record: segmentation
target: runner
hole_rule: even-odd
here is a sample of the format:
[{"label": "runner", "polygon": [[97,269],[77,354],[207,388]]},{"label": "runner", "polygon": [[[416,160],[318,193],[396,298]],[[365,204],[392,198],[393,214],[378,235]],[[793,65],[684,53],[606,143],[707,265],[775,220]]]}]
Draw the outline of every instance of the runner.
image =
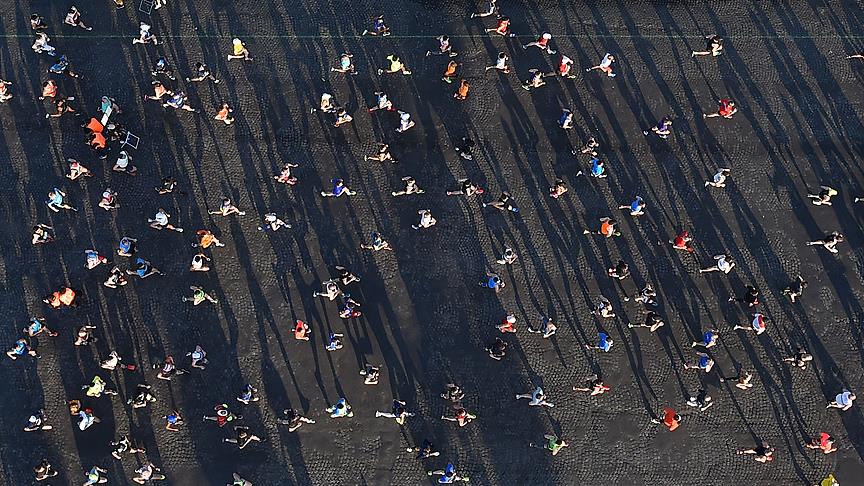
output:
[{"label": "runner", "polygon": [[590,392],[590,396],[594,396],[602,394],[610,390],[612,388],[605,384],[599,375],[595,374],[587,378],[586,385],[585,387],[580,387],[574,386],[572,391],[585,392]]},{"label": "runner", "polygon": [[[393,104],[388,98],[387,94],[382,91],[376,91],[375,93],[376,101],[374,106],[367,108],[370,113],[380,110],[394,111]],[[379,144],[382,145],[387,145],[385,144]]]},{"label": "runner", "polygon": [[853,405],[854,400],[857,398],[855,395],[848,390],[844,388],[841,393],[837,394],[834,401],[828,403],[827,408],[836,408],[842,411],[846,411],[850,409]]},{"label": "runner", "polygon": [[147,44],[151,43],[157,46],[159,42],[156,36],[150,32],[151,26],[144,22],[140,22],[139,27],[139,36],[132,40],[133,45],[136,44]]},{"label": "runner", "polygon": [[829,434],[825,432],[821,432],[820,435],[803,444],[809,449],[819,449],[826,455],[838,450],[834,443],[834,438]]},{"label": "runner", "polygon": [[347,73],[352,75],[356,75],[357,73],[355,66],[352,61],[353,56],[350,52],[345,52],[340,55],[339,67],[331,67],[330,70],[332,72]]},{"label": "runner", "polygon": [[228,61],[235,59],[242,59],[245,61],[251,61],[254,59],[249,55],[249,51],[241,40],[237,38],[232,39],[232,53],[227,56]]},{"label": "runner", "polygon": [[283,410],[281,418],[277,419],[280,424],[288,426],[288,432],[294,432],[305,423],[312,424],[316,421],[303,416],[295,410],[290,408]]},{"label": "runner", "polygon": [[[65,17],[64,22],[66,24],[74,27],[78,27],[88,31],[92,30],[92,27],[87,27],[81,19],[81,14],[79,10],[73,5],[69,9]],[[33,27],[34,29],[41,28],[45,28],[41,26],[45,23],[43,22],[38,22],[41,17],[37,16],[37,20],[37,27]],[[31,15],[31,26],[33,26],[33,18]]]},{"label": "runner", "polygon": [[278,182],[289,185],[294,185],[297,183],[298,179],[291,174],[291,169],[295,168],[300,166],[297,164],[286,163],[282,168],[279,174],[272,177]]},{"label": "runner", "polygon": [[703,113],[703,119],[710,118],[718,117],[722,117],[728,119],[732,119],[733,115],[737,112],[737,108],[735,105],[734,101],[727,98],[722,98],[724,99],[719,100],[719,105],[717,113]]},{"label": "runner", "polygon": [[33,230],[31,240],[31,244],[35,245],[49,243],[55,241],[55,237],[53,233],[53,227],[46,225],[38,224],[33,226]]},{"label": "runner", "polygon": [[774,456],[773,454],[775,450],[773,447],[769,446],[767,442],[762,442],[760,445],[750,449],[745,449],[736,451],[736,454],[741,455],[755,455],[754,460],[761,463],[766,463],[774,460]]},{"label": "runner", "polygon": [[329,413],[331,418],[353,417],[353,411],[350,405],[345,398],[340,398],[333,406],[327,407],[325,411]]},{"label": "runner", "polygon": [[692,347],[701,346],[708,349],[715,346],[719,338],[719,334],[718,331],[711,329],[704,331],[701,341],[694,341],[691,346]]},{"label": "runner", "polygon": [[393,197],[415,194],[422,194],[426,192],[418,186],[414,178],[410,176],[406,176],[401,179],[405,184],[405,189],[398,191],[392,191],[391,193]]},{"label": "runner", "polygon": [[361,249],[368,249],[374,251],[380,251],[382,250],[393,251],[393,249],[387,241],[377,232],[372,232],[370,236],[371,244],[361,244]]},{"label": "runner", "polygon": [[194,70],[195,74],[191,77],[184,78],[188,82],[201,82],[205,80],[209,80],[216,84],[220,83],[220,80],[215,77],[211,72],[208,66],[202,62],[196,62]]},{"label": "runner", "polygon": [[598,332],[598,345],[585,345],[585,349],[590,350],[601,350],[608,353],[615,342],[604,332]]},{"label": "runner", "polygon": [[76,160],[71,158],[66,160],[69,164],[69,173],[65,176],[71,180],[75,180],[81,177],[93,177],[94,174],[88,169],[82,165]]},{"label": "runner", "polygon": [[230,198],[224,197],[221,202],[219,209],[215,211],[211,210],[207,212],[211,215],[228,216],[234,214],[241,216],[247,214],[243,211],[240,211],[232,202]]},{"label": "runner", "polygon": [[137,174],[137,167],[133,165],[129,165],[132,159],[128,152],[122,149],[119,153],[118,158],[114,165],[112,169],[115,172],[122,172],[133,176]]},{"label": "runner", "polygon": [[630,216],[639,216],[644,215],[644,211],[645,205],[644,201],[642,197],[638,195],[636,195],[633,201],[628,205],[623,205],[619,206],[619,209],[630,209]]},{"label": "runner", "polygon": [[764,321],[764,316],[760,313],[755,313],[754,312],[750,327],[747,326],[735,325],[732,330],[750,330],[754,331],[758,335],[760,335],[766,331],[767,329],[766,325]]},{"label": "runner", "polygon": [[352,192],[349,187],[345,184],[344,180],[340,178],[331,178],[332,188],[330,192],[321,191],[320,193],[322,197],[339,197],[343,195],[348,196],[352,196],[357,194],[356,192]]},{"label": "runner", "polygon": [[705,187],[711,186],[712,187],[722,188],[726,186],[725,182],[728,177],[731,173],[731,169],[727,168],[720,168],[713,176],[711,180],[705,182]]},{"label": "runner", "polygon": [[169,223],[169,219],[171,215],[166,212],[164,208],[159,208],[153,219],[147,219],[151,229],[152,228],[157,230],[168,229],[177,232],[183,232],[183,228],[176,227]]},{"label": "runner", "polygon": [[665,407],[663,411],[662,419],[654,418],[650,421],[655,424],[662,424],[671,432],[672,432],[681,426],[682,418],[679,414],[677,414],[673,408]]},{"label": "runner", "polygon": [[441,35],[436,38],[439,44],[437,51],[427,50],[426,55],[427,57],[431,55],[446,55],[449,57],[456,57],[459,53],[452,51],[452,46],[450,42],[450,38],[446,35]]},{"label": "runner", "polygon": [[542,389],[543,388],[538,387],[530,393],[524,394],[517,394],[516,397],[517,400],[522,399],[529,399],[529,406],[545,406],[551,408],[555,405],[546,400],[545,394]]},{"label": "runner", "polygon": [[809,283],[799,274],[797,278],[793,284],[788,287],[783,289],[783,294],[789,297],[793,304],[803,293],[804,289],[806,289]]},{"label": "runner", "polygon": [[723,52],[723,39],[719,36],[713,34],[705,37],[707,43],[705,51],[691,51],[691,57],[701,56],[705,56],[710,55],[715,57],[721,55]]},{"label": "runner", "polygon": [[523,50],[529,47],[536,47],[546,52],[547,54],[552,55],[556,54],[557,51],[551,49],[551,46],[549,46],[549,42],[552,38],[552,34],[545,32],[535,41],[527,43],[529,44],[522,45]]},{"label": "runner", "polygon": [[408,412],[406,408],[406,402],[401,400],[393,399],[391,412],[386,412],[376,411],[375,414],[376,418],[384,417],[395,419],[396,423],[403,426],[406,418],[415,416],[416,413]]},{"label": "runner", "polygon": [[684,364],[684,369],[687,370],[693,369],[705,371],[704,372],[709,374],[715,363],[714,361],[708,354],[699,352],[700,353],[696,353],[698,359],[697,360],[696,364]]},{"label": "runner", "polygon": [[228,103],[223,103],[217,113],[214,117],[215,120],[220,121],[227,125],[230,125],[234,123],[235,119],[232,114],[233,110]]},{"label": "runner", "polygon": [[423,209],[418,211],[420,218],[417,224],[412,226],[413,229],[418,230],[422,228],[429,228],[433,226],[437,223],[437,220],[431,215],[431,211],[427,209]]},{"label": "runner", "polygon": [[835,231],[826,235],[823,239],[819,240],[815,240],[806,242],[807,246],[821,245],[827,250],[835,254],[839,252],[836,247],[837,244],[845,241],[845,236],[837,231]]},{"label": "runner", "polygon": [[621,235],[620,231],[617,230],[617,226],[618,222],[614,219],[609,217],[604,217],[599,219],[600,223],[601,223],[599,229],[595,232],[588,230],[583,230],[583,234],[594,234],[606,237],[607,238],[616,237],[620,237]]},{"label": "runner", "polygon": [[372,30],[364,30],[361,34],[361,36],[365,35],[376,36],[387,36],[391,35],[390,28],[385,24],[383,15],[380,15],[374,18],[373,23]]},{"label": "runner", "polygon": [[517,34],[510,32],[510,21],[509,17],[503,16],[498,16],[496,26],[497,27],[484,29],[486,33],[492,33],[497,34],[503,37],[515,37]]},{"label": "runner", "polygon": [[[490,69],[494,69],[502,73],[506,74],[510,74],[510,69],[507,63],[509,57],[503,52],[499,52],[494,65],[484,67],[487,73]],[[456,64],[452,60],[451,63]],[[445,81],[449,82],[451,81],[447,81],[445,78]],[[446,78],[446,72],[445,75]]]},{"label": "runner", "polygon": [[616,75],[613,71],[612,65],[616,60],[614,56],[610,53],[606,53],[599,64],[595,66],[590,67],[585,70],[587,72],[594,70],[599,70],[604,73],[609,77],[615,77]]},{"label": "runner", "polygon": [[382,162],[388,161],[392,163],[396,163],[399,161],[394,159],[389,149],[389,145],[388,144],[380,142],[376,144],[376,153],[372,155],[364,155],[364,161],[372,160]]},{"label": "runner", "polygon": [[378,69],[377,73],[379,76],[383,74],[391,74],[400,73],[400,72],[404,75],[411,75],[412,73],[405,65],[399,57],[394,54],[390,54],[385,58],[387,62],[386,69]]},{"label": "runner", "polygon": [[698,271],[701,273],[706,273],[718,271],[728,274],[732,269],[735,265],[734,259],[730,255],[724,254],[718,254],[713,257],[716,263],[709,267],[703,268]]},{"label": "runner", "polygon": [[820,205],[832,205],[831,201],[830,201],[832,197],[837,195],[838,191],[834,189],[829,186],[821,185],[819,194],[807,194],[808,198],[812,199],[812,204],[819,206]]},{"label": "runner", "polygon": [[[552,456],[556,455],[564,448],[569,447],[569,444],[562,439],[554,435],[544,435],[546,442],[542,445],[542,449],[549,450]],[[536,443],[529,443],[529,447],[539,447]]]}]

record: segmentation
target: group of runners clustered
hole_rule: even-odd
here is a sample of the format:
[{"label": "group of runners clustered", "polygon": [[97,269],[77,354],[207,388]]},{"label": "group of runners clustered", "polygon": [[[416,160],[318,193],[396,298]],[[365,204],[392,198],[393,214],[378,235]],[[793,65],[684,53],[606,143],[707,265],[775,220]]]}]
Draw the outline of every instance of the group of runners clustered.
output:
[{"label": "group of runners clustered", "polygon": [[[32,49],[51,64],[40,95],[54,106],[45,117],[78,116],[73,97],[63,94],[62,78],[80,76],[71,69],[70,59],[50,42],[51,23],[34,13],[29,20],[35,38]],[[113,99],[103,96],[100,112],[103,118],[82,119],[90,146],[101,159],[116,156],[115,177],[134,177],[138,172],[131,149],[123,150],[130,133],[110,116],[123,112]],[[163,273],[140,254],[135,236],[122,236],[113,253],[81,248],[86,269],[106,268],[103,285],[111,290],[126,285],[130,278],[158,278]],[[114,350],[101,360],[92,380],[82,384],[82,394],[67,401],[70,416],[82,432],[101,423],[90,404],[96,399],[111,400],[119,394],[103,377],[121,370],[146,376],[151,373],[125,360]],[[79,294],[73,287],[65,285],[45,295],[46,316],[33,316],[6,354],[13,361],[39,358],[37,345],[40,338],[57,338],[61,333],[52,329],[52,310],[78,306]],[[682,369],[709,374],[715,363],[712,353],[722,333],[735,331],[765,333],[769,324],[759,309],[760,291],[749,285],[741,298],[728,299],[741,304],[749,313],[748,322],[726,329],[705,329],[701,337],[692,343],[694,361],[681,364]],[[239,384],[236,402],[216,404],[212,414],[201,418],[230,431],[222,441],[242,449],[264,439],[242,423],[241,407],[260,400],[254,384]],[[177,75],[165,58],[159,58],[151,72],[153,95],[144,98],[171,109],[202,113],[204,109],[191,106],[185,93],[177,88]],[[346,266],[336,266],[336,276],[324,282],[315,296],[338,302],[339,316],[347,320],[361,316],[360,305],[348,290],[361,280]],[[541,89],[550,77],[573,79],[574,60],[552,49],[552,34],[544,32],[521,48],[535,48],[557,59],[558,69],[549,73],[534,68],[521,87],[527,90]],[[139,466],[131,480],[141,484],[166,478],[137,439],[126,434],[111,442],[112,456],[119,461],[128,453],[136,456]],[[442,34],[426,55],[444,56],[443,83],[457,83],[452,97],[460,101],[470,96],[471,83],[460,76],[460,62],[448,36]],[[207,368],[207,352],[198,345],[183,357],[184,365],[167,355],[151,372],[155,379],[172,381],[176,376]],[[645,323],[627,323],[628,327],[654,333],[666,325],[654,286],[647,284],[635,295],[622,298],[644,306]],[[440,394],[450,410],[440,418],[463,428],[479,417],[462,406],[465,393],[458,384],[449,383]],[[190,272],[208,272],[213,249],[225,246],[209,229],[195,230]],[[597,139],[589,138],[573,155],[587,157],[586,170],[574,174],[603,179],[609,176]],[[507,355],[507,335],[517,332],[517,317],[510,313],[495,326],[497,334],[485,350],[491,359],[501,361]],[[487,17],[495,19],[487,34],[511,39],[510,18],[502,15],[495,0],[489,0],[470,17],[484,22]],[[378,91],[368,112],[397,111],[399,116],[395,132],[402,133],[416,126],[408,112],[397,109],[384,91]],[[142,382],[126,392],[126,405],[132,409],[145,408],[158,399],[151,385]],[[338,104],[331,93],[321,95],[320,112],[332,115],[334,128],[352,122],[354,117]],[[46,204],[52,212],[78,211],[79,202],[57,187],[48,190]],[[673,403],[659,411],[649,420],[673,433],[686,422]],[[613,388],[597,373],[575,384],[572,391],[598,398]],[[621,236],[617,218],[609,212],[583,233],[609,239]],[[165,209],[156,208],[145,224],[150,230],[185,232]],[[563,436],[549,434],[525,443],[555,456],[570,445]],[[830,431],[815,431],[801,445],[828,454],[838,450]],[[699,272],[730,274],[737,265],[732,254],[715,254]],[[414,415],[409,404],[395,397],[391,410],[375,411],[374,416],[393,419],[400,425]],[[735,451],[764,464],[775,460],[774,448],[764,441]],[[469,480],[450,461],[439,468],[426,468],[441,484]],[[217,84],[221,81],[204,62],[198,62],[183,77],[187,83],[206,82]],[[194,306],[219,303],[212,291],[193,284],[182,301]],[[54,428],[43,410],[36,410],[23,419],[25,432],[48,431]],[[286,409],[279,420],[291,432],[316,421],[293,409]],[[353,417],[355,410],[344,396],[321,411],[333,419]],[[540,386],[514,397],[536,407],[555,407]],[[845,236],[835,231],[805,244],[836,253]],[[391,53],[377,75],[413,74],[400,57]],[[482,201],[482,207],[514,212],[520,211],[513,197],[505,191],[496,199]],[[618,317],[610,298],[598,296],[592,311],[601,322]],[[704,412],[716,403],[703,388],[680,405]],[[56,238],[53,226],[39,222],[33,226],[32,245],[49,244]],[[703,118],[731,119],[738,112],[733,100],[719,99],[717,110],[703,114]],[[357,195],[342,178],[334,177],[331,186],[319,193],[324,198]],[[692,51],[692,57],[723,55],[723,38],[710,34],[702,51]],[[693,237],[683,228],[668,241],[672,249],[694,253]],[[673,119],[667,116],[642,134],[666,140],[672,135]],[[466,178],[447,196],[481,197],[486,191]],[[857,397],[850,390],[840,389],[826,407],[847,411]],[[275,213],[261,215],[260,231],[271,232],[292,227]],[[597,65],[583,68],[614,79],[616,56],[606,53]],[[558,329],[552,317],[542,317],[538,325],[528,325],[527,331],[549,339]],[[793,366],[805,369],[814,357],[800,345],[783,360]],[[96,342],[95,325],[82,325],[74,334],[74,346],[86,346]],[[705,183],[706,190],[723,189],[733,171],[721,166]],[[632,201],[616,208],[633,217],[644,216],[647,204],[643,196],[635,195]],[[147,46],[163,43],[145,22],[141,22],[138,35],[130,42]],[[421,460],[432,461],[441,453],[426,439],[422,444],[407,448]],[[376,230],[360,248],[372,251],[393,251],[384,236]],[[807,195],[815,206],[829,206],[838,190],[823,185],[817,193]],[[98,464],[85,471],[86,485],[108,483],[108,469]],[[81,163],[69,158],[67,178],[74,182],[95,175]],[[361,36],[386,37],[392,33],[383,16],[378,16]],[[210,214],[227,217],[246,215],[226,196]],[[497,294],[508,285],[498,273],[490,272],[477,283]],[[375,152],[364,157],[368,161],[397,163],[387,143],[378,143]],[[242,40],[234,38],[227,60],[254,61]],[[345,52],[330,71],[354,75],[358,74],[351,53]],[[106,187],[97,206],[109,212],[119,207],[120,194]],[[424,193],[414,178],[406,175],[403,187],[392,191],[393,198]],[[510,58],[502,51],[485,70],[505,75],[511,73]],[[35,480],[44,481],[59,473],[46,458],[34,465]],[[795,304],[808,285],[801,275],[782,291]],[[610,334],[599,331],[596,342],[584,345],[586,349],[611,352],[614,342]],[[163,416],[164,428],[177,432],[187,419],[180,409]],[[381,367],[367,363],[359,373],[365,385],[378,385]],[[752,373],[742,370],[737,378],[720,377],[721,381],[732,380],[742,394],[754,386]],[[438,223],[430,209],[419,209],[415,230],[428,230]],[[67,28],[90,29],[74,5],[63,20]],[[608,277],[620,282],[630,277],[629,264],[620,260],[608,270]],[[292,186],[299,181],[291,172],[298,165],[286,162],[274,180]],[[234,122],[232,107],[224,102],[214,110],[214,119],[228,125]],[[165,177],[154,190],[163,195],[181,192],[174,177]],[[459,156],[471,161],[474,142],[465,136],[454,147]],[[550,198],[562,198],[568,191],[566,182],[558,176],[549,189]],[[293,326],[294,339],[308,341],[312,329],[300,319]],[[518,254],[508,246],[497,261],[500,266],[518,264]],[[325,349],[333,353],[342,348],[341,333],[329,333]],[[12,83],[0,79],[0,104],[14,97]],[[564,108],[557,123],[564,130],[574,127],[573,112]],[[235,472],[229,486],[251,486],[251,482]],[[839,485],[832,475],[820,483],[826,486]],[[155,9],[167,6],[166,0],[156,0]],[[124,0],[112,0],[118,8],[124,8]]]}]

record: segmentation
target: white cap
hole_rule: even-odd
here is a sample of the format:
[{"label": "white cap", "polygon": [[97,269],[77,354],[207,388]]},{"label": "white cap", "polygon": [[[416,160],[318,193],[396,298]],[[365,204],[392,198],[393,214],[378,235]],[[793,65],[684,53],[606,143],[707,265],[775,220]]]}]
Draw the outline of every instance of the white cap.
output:
[{"label": "white cap", "polygon": [[235,37],[232,41],[233,44],[236,45],[242,45],[242,41],[240,39],[236,38]]},{"label": "white cap", "polygon": [[404,121],[406,121],[410,119],[410,114],[405,112],[402,112],[401,116],[400,114],[400,119]]},{"label": "white cap", "polygon": [[512,315],[508,315],[506,318],[507,322],[512,324],[516,322],[516,317]]},{"label": "white cap", "polygon": [[145,31],[149,31],[151,27],[149,24],[142,22],[140,24],[140,30]]},{"label": "white cap", "polygon": [[542,36],[543,39],[550,40],[552,37],[552,35],[548,33],[543,33]]}]

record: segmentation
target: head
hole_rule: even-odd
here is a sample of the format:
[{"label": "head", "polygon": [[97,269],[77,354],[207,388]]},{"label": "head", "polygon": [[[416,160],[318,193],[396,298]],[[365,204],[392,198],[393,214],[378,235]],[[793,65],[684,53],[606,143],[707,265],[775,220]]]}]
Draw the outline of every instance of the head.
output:
[{"label": "head", "polygon": [[235,38],[232,40],[232,44],[235,46],[241,46],[243,45],[241,40],[237,38]]},{"label": "head", "polygon": [[543,33],[542,35],[542,39],[549,41],[552,37],[550,33]]}]

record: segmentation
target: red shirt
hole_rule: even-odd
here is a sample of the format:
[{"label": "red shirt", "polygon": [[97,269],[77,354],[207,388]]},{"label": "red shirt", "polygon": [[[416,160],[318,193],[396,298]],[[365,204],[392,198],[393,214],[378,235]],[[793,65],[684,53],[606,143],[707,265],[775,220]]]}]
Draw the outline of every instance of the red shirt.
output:
[{"label": "red shirt", "polygon": [[735,110],[734,104],[728,99],[722,99],[720,102],[719,114],[724,117],[729,116],[733,114]]}]

